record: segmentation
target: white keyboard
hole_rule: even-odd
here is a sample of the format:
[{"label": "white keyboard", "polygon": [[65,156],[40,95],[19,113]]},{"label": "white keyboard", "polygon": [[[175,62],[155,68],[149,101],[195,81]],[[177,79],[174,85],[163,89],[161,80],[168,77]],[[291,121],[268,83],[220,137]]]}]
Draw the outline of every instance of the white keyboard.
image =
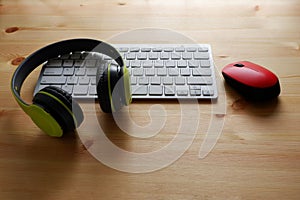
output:
[{"label": "white keyboard", "polygon": [[[210,45],[204,44],[117,44],[113,46],[119,50],[130,72],[132,96],[133,99],[143,98],[146,99],[168,99],[185,98],[208,99],[216,99],[218,95],[217,91],[216,82],[212,52]],[[70,93],[75,98],[96,98],[96,74],[98,63],[111,58],[105,56],[100,60],[94,56],[92,52],[73,52],[50,60],[43,65],[34,93],[36,93],[44,87],[51,85],[61,88]]]}]

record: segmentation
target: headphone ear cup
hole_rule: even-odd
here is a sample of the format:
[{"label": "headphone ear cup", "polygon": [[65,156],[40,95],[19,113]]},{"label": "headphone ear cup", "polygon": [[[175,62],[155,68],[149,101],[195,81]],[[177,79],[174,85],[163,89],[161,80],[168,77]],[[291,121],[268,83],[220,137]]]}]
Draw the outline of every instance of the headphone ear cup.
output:
[{"label": "headphone ear cup", "polygon": [[97,94],[99,103],[101,108],[103,112],[107,113],[111,113],[112,112],[109,93],[108,86],[108,68],[106,63],[102,63],[100,67],[98,68],[96,77],[97,81]]},{"label": "headphone ear cup", "polygon": [[103,112],[110,113],[117,110],[121,109],[123,105],[124,105],[122,96],[123,96],[124,91],[123,86],[118,83],[120,79],[120,67],[117,65],[113,63],[109,63],[105,62],[98,68],[97,75],[97,90],[98,100],[101,108]]},{"label": "headphone ear cup", "polygon": [[63,90],[59,88],[51,86],[48,86],[41,90],[35,95],[33,99],[33,103],[41,107],[53,117],[59,124],[63,130],[67,132],[72,131],[82,123],[83,119],[83,113],[80,107],[76,101],[73,101],[71,95]]}]

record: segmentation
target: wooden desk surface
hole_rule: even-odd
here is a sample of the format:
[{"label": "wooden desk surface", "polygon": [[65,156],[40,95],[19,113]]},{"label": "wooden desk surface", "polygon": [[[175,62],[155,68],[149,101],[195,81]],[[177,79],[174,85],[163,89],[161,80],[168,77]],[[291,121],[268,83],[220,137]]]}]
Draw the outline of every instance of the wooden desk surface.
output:
[{"label": "wooden desk surface", "polygon": [[[16,1],[0,0],[0,74],[0,199],[128,199],[300,199],[300,191],[300,46],[300,0],[290,0],[244,1],[240,0],[222,1],[202,1],[174,0],[170,1],[148,0],[117,0],[31,1],[22,0]],[[217,116],[225,121],[219,140],[213,150],[203,159],[198,158],[199,149],[205,137],[211,117],[216,117],[211,111],[211,102],[199,102],[200,121],[196,136],[190,148],[175,162],[165,168],[153,172],[142,174],[125,173],[110,168],[95,159],[83,145],[77,135],[69,135],[60,139],[51,138],[42,133],[31,121],[17,105],[12,96],[9,87],[11,76],[22,58],[45,45],[65,38],[86,37],[107,40],[113,35],[144,27],[164,28],[180,32],[200,43],[208,43],[212,45],[216,67],[219,71],[228,63],[239,60],[250,60],[265,66],[277,74],[280,79],[282,90],[277,102],[265,104],[254,104],[246,101],[237,93],[225,85],[227,114]],[[173,115],[167,117],[166,125],[157,135],[148,139],[144,139],[128,136],[115,127],[110,116],[100,116],[101,123],[106,126],[108,138],[122,149],[134,152],[151,152],[162,148],[173,139],[180,115],[176,110],[178,106],[175,102],[157,102]],[[155,102],[133,102],[130,106],[131,117],[139,124],[145,125],[151,121],[147,111]],[[30,100],[35,82],[33,78],[25,83],[23,93],[25,99]],[[37,76],[38,70],[31,76]]]}]

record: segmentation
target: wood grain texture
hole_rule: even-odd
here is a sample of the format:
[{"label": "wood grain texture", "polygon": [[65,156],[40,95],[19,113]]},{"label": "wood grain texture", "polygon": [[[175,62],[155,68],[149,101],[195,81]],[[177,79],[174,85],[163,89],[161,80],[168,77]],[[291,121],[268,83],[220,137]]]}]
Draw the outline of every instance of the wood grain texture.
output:
[{"label": "wood grain texture", "polygon": [[[294,0],[261,0],[245,1],[240,0],[220,1],[174,0],[170,1],[150,0],[85,0],[63,1],[38,0],[34,1],[19,0],[15,1],[0,0],[0,182],[0,199],[8,200],[15,199],[185,199],[300,199],[300,41],[300,0]],[[110,168],[99,162],[87,151],[87,147],[94,145],[92,140],[84,146],[77,135],[69,134],[60,139],[49,138],[38,129],[17,105],[10,92],[10,79],[20,61],[34,51],[50,43],[67,38],[87,37],[110,41],[119,34],[132,30],[144,28],[160,28],[172,30],[189,37],[199,43],[208,43],[212,45],[216,69],[220,72],[223,66],[236,60],[249,60],[267,67],[278,75],[281,83],[282,91],[278,101],[262,104],[249,102],[225,84],[226,114],[216,116],[211,111],[213,105],[209,102],[199,102],[200,118],[197,134],[190,148],[173,164],[161,170],[144,174],[134,174],[121,172]],[[169,143],[174,138],[180,119],[179,105],[175,102],[134,101],[130,108],[130,116],[138,125],[145,125],[151,122],[148,112],[151,105],[156,103],[162,105],[168,114],[165,126],[157,135],[148,139],[135,138],[123,133],[112,121],[112,117],[103,115],[99,112],[102,125],[108,130],[107,136],[114,144],[127,151],[148,152],[157,150]],[[225,120],[221,136],[213,150],[205,159],[198,159],[199,149],[204,139],[212,117],[218,117]],[[31,102],[32,92],[40,69],[37,69],[24,84],[22,95],[27,101]],[[86,119],[95,120],[91,117],[87,111]],[[92,132],[95,127],[88,127],[88,131]],[[220,76],[220,85],[224,84]]]}]

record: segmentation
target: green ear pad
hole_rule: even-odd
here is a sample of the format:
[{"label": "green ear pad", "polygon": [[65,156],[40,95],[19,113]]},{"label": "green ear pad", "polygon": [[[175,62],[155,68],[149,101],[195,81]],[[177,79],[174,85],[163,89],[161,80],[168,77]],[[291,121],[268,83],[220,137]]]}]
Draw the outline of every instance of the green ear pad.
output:
[{"label": "green ear pad", "polygon": [[40,106],[38,105],[32,104],[27,107],[25,112],[29,115],[33,122],[42,130],[47,134],[50,136],[56,137],[60,137],[63,135],[63,131],[61,125],[54,119],[52,115],[51,115],[47,112]]},{"label": "green ear pad", "polygon": [[123,75],[124,91],[124,97],[125,99],[123,100],[125,105],[129,105],[130,104],[132,100],[131,95],[131,88],[130,77],[129,72],[126,66],[123,67],[123,72],[122,77]]},{"label": "green ear pad", "polygon": [[34,96],[33,103],[41,107],[53,117],[59,124],[64,131],[72,131],[82,123],[83,119],[83,114],[81,109],[77,102],[73,101],[72,100],[71,95],[57,87],[50,86],[45,88],[40,91]]}]

